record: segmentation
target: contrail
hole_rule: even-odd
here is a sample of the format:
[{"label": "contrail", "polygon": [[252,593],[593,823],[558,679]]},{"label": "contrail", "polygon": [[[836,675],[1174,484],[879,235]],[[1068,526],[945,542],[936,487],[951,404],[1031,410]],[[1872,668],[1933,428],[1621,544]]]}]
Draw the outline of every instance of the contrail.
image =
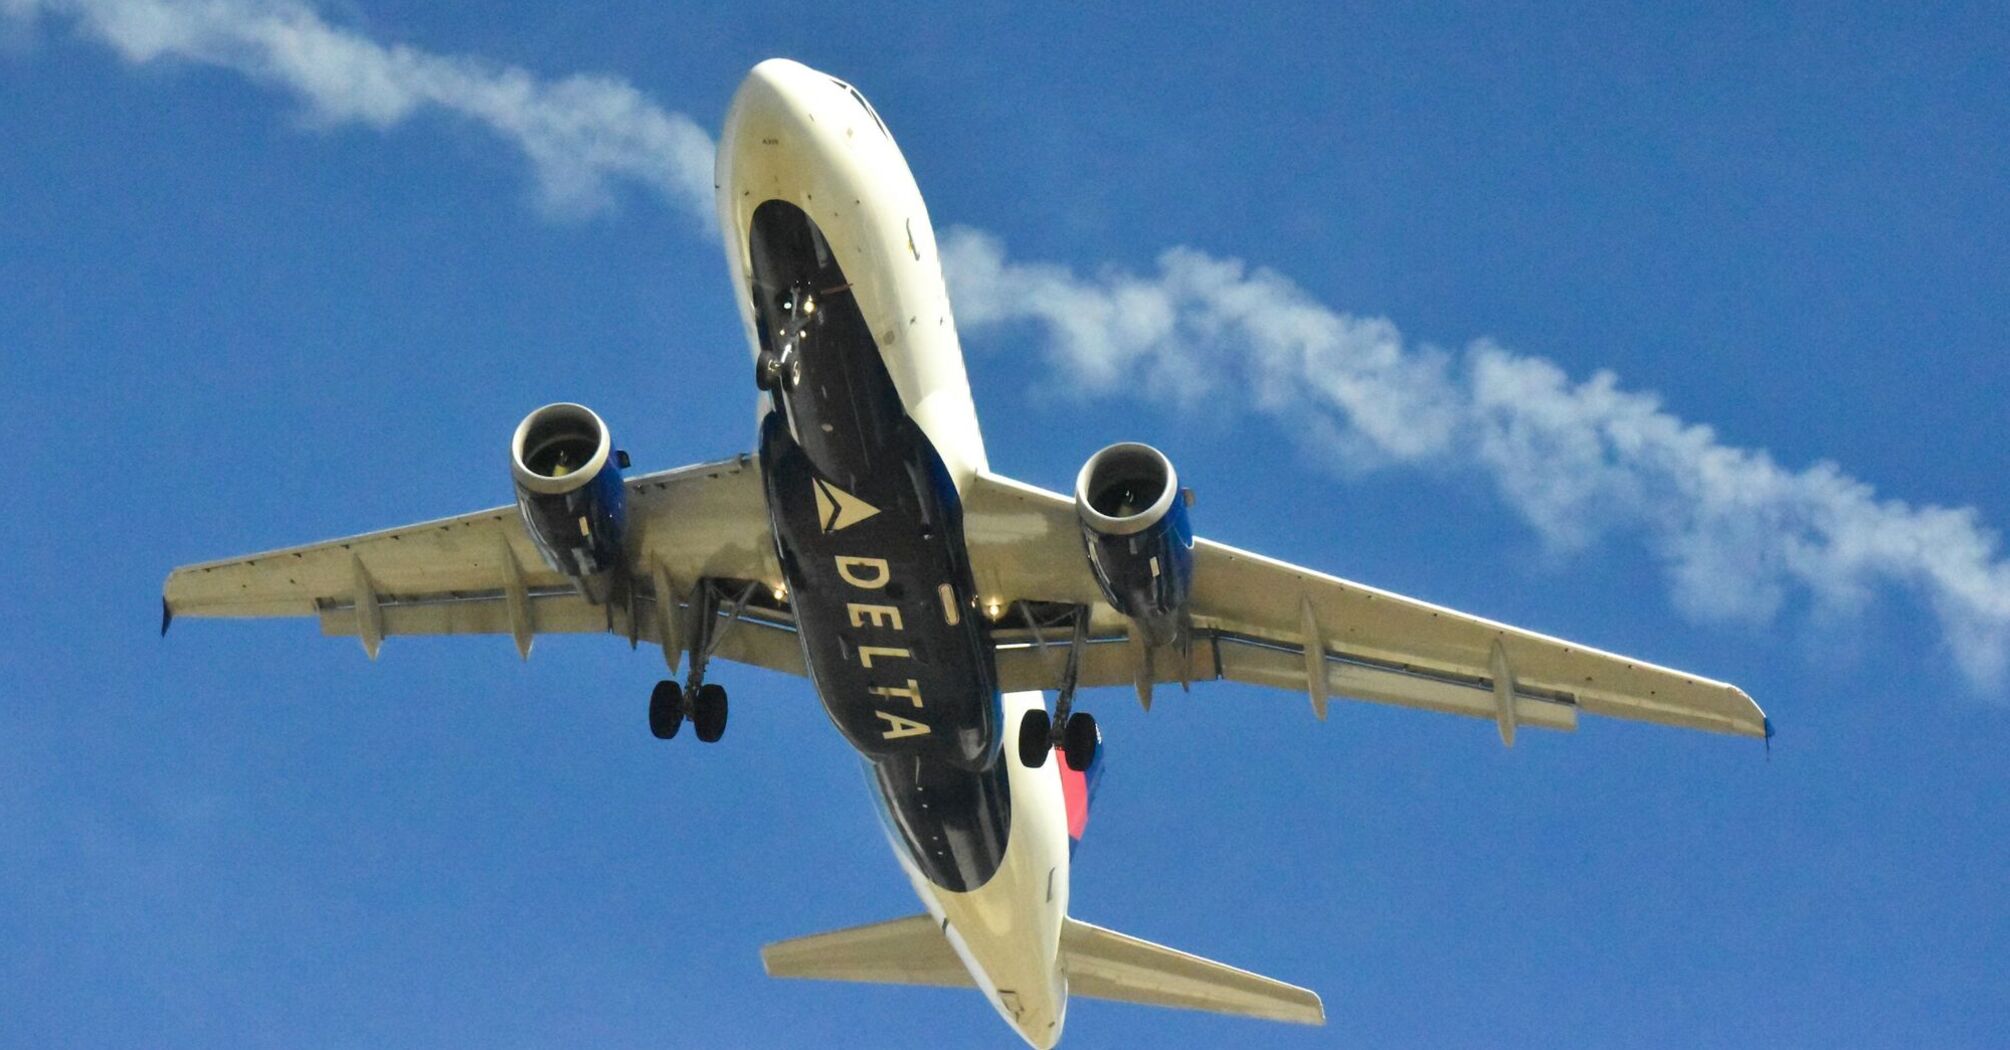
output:
[{"label": "contrail", "polygon": [[530,160],[544,204],[561,213],[591,211],[610,203],[614,184],[637,182],[708,225],[713,221],[712,140],[692,119],[658,106],[629,84],[610,77],[576,75],[553,80],[467,56],[440,56],[402,45],[387,45],[329,23],[307,4],[286,0],[0,0],[0,12],[28,20],[42,13],[68,17],[85,34],[100,40],[133,64],[170,60],[226,68],[291,93],[305,103],[313,120],[330,125],[357,123],[385,130],[428,108],[459,115],[487,127]]},{"label": "contrail", "polygon": [[[1791,471],[1760,450],[1734,447],[1664,409],[1653,394],[1624,390],[1611,372],[1576,381],[1555,363],[1480,339],[1459,352],[1410,345],[1392,321],[1334,310],[1276,272],[1182,247],[1165,251],[1150,274],[1106,270],[1084,277],[1063,266],[1010,259],[999,238],[958,228],[943,238],[944,264],[964,330],[1037,333],[1052,371],[1091,395],[1123,393],[1121,379],[1148,375],[1162,397],[1225,399],[1309,435],[1314,453],[1348,470],[1423,468],[1479,475],[1552,548],[1568,552],[1614,532],[1642,536],[1665,571],[1677,610],[1702,620],[1768,623],[1797,598],[1826,613],[1852,613],[1886,592],[1911,594],[1937,618],[1949,654],[1977,691],[2000,698],[2010,669],[2010,568],[1975,510],[1891,501],[1829,462]],[[690,117],[660,107],[622,80],[594,75],[544,79],[517,68],[377,42],[294,0],[0,0],[0,11],[21,21],[56,15],[135,63],[174,60],[229,69],[298,97],[317,121],[387,129],[428,108],[473,119],[525,154],[547,206],[573,214],[607,205],[619,186],[640,186],[707,226],[712,217],[712,141]]]},{"label": "contrail", "polygon": [[1763,451],[1724,445],[1711,430],[1666,412],[1653,394],[1626,391],[1609,371],[1578,382],[1553,362],[1479,339],[1459,353],[1410,346],[1392,321],[1334,311],[1278,273],[1181,247],[1164,252],[1148,276],[1110,269],[1088,279],[1057,265],[1010,261],[999,239],[975,230],[952,229],[942,241],[958,323],[966,328],[1023,325],[1039,331],[1051,367],[1094,393],[1115,393],[1139,375],[1159,384],[1158,394],[1185,401],[1232,399],[1312,436],[1313,452],[1349,470],[1412,466],[1475,472],[1553,548],[1569,552],[1613,531],[1640,534],[1666,571],[1675,604],[1686,615],[1708,621],[1770,622],[1790,598],[1803,595],[1825,613],[1854,613],[1883,590],[1911,591],[1930,608],[1960,669],[1979,690],[2000,694],[2010,653],[2010,568],[1973,508],[1916,507],[1886,498],[1829,462],[1789,471]]}]

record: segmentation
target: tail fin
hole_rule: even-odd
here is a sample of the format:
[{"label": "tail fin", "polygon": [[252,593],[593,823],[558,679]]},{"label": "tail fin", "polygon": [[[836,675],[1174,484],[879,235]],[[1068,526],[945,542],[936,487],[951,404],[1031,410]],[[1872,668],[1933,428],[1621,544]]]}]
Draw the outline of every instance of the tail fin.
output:
[{"label": "tail fin", "polygon": [[[1309,990],[1068,918],[1062,931],[1060,950],[1072,996],[1196,1010],[1303,1024],[1324,1024],[1322,1000]],[[761,950],[765,970],[770,976],[910,985],[975,987],[971,977],[931,916],[919,915],[770,944]]]}]

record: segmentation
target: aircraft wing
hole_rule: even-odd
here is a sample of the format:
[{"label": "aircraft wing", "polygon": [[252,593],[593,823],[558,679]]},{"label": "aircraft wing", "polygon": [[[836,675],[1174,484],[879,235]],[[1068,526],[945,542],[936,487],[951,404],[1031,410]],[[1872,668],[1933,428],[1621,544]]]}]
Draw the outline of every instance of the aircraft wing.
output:
[{"label": "aircraft wing", "polygon": [[633,587],[617,600],[596,606],[542,561],[513,505],[336,540],[176,568],[164,583],[163,632],[175,617],[315,617],[324,634],[359,637],[373,658],[384,637],[402,635],[491,634],[512,636],[525,656],[537,634],[606,632],[660,644],[673,671],[687,645],[693,586],[706,578],[749,593],[734,630],[719,632],[718,657],[797,674],[805,671],[787,604],[772,594],[779,579],[758,466],[746,455],[735,459],[637,476],[626,480]]},{"label": "aircraft wing", "polygon": [[966,495],[965,524],[980,591],[1000,597],[996,631],[1000,677],[1005,689],[1053,688],[1070,638],[1063,611],[1079,605],[1093,610],[1078,681],[1084,685],[1133,684],[1148,707],[1154,684],[1226,679],[1298,691],[1322,719],[1330,698],[1351,698],[1491,719],[1509,743],[1521,725],[1570,731],[1583,713],[1755,737],[1770,736],[1770,724],[1752,699],[1734,686],[1466,614],[1203,539],[1194,546],[1190,644],[1185,649],[1150,649],[1129,634],[1128,623],[1105,605],[1087,563],[1072,498],[988,474]]}]

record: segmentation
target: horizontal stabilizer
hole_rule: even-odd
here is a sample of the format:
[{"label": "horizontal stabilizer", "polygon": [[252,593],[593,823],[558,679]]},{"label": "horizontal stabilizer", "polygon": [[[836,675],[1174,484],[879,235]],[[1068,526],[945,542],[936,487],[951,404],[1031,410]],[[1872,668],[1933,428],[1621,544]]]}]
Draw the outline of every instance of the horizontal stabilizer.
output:
[{"label": "horizontal stabilizer", "polygon": [[1323,1024],[1325,1019],[1321,998],[1309,990],[1069,918],[1064,927],[1061,942],[1071,995],[1108,1000],[1206,1011],[1301,1024]]},{"label": "horizontal stabilizer", "polygon": [[773,943],[762,948],[763,965],[768,976],[892,984],[956,987],[975,987],[973,980],[933,918],[923,914]]},{"label": "horizontal stabilizer", "polygon": [[[1065,922],[1060,947],[1071,996],[1196,1010],[1304,1024],[1324,1024],[1323,1004],[1313,991],[1068,918]],[[934,918],[918,915],[774,943],[761,949],[768,976],[938,987],[976,987]]]}]

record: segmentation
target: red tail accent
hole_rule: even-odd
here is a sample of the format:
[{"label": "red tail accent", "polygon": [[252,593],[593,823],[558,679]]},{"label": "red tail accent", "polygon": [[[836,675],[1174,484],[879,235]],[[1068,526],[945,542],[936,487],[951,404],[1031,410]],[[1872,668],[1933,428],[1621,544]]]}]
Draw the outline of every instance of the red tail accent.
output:
[{"label": "red tail accent", "polygon": [[1059,772],[1065,801],[1068,821],[1068,832],[1071,838],[1078,841],[1082,838],[1088,817],[1089,805],[1089,786],[1085,774],[1069,767],[1061,749],[1056,747],[1050,760]]}]

